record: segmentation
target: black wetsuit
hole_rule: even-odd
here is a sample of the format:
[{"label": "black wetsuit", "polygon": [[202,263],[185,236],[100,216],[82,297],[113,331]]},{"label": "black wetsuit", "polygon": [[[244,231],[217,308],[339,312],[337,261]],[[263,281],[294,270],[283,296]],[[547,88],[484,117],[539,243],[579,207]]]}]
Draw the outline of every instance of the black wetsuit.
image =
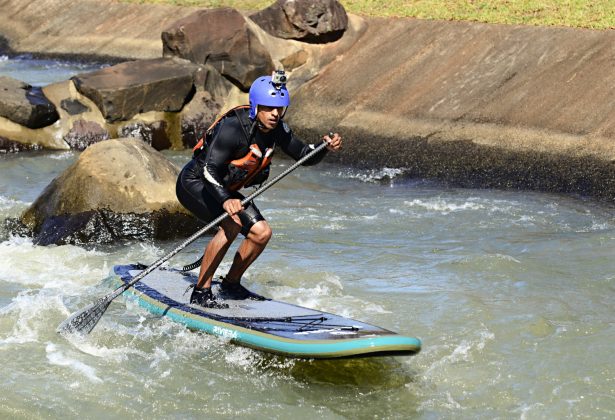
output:
[{"label": "black wetsuit", "polygon": [[[204,150],[194,156],[192,160],[184,166],[177,180],[176,191],[179,202],[202,221],[209,222],[224,212],[222,204],[230,198],[244,199],[243,195],[238,192],[229,190],[229,186],[236,182],[241,175],[233,171],[229,162],[247,156],[251,144],[257,144],[262,153],[269,148],[280,148],[293,159],[298,160],[313,150],[314,146],[305,144],[295,136],[285,122],[280,121],[276,128],[267,133],[260,132],[249,118],[247,109],[239,109],[222,119],[206,139]],[[238,214],[242,224],[242,234],[246,236],[256,221],[265,220],[253,202],[247,205],[245,209]],[[265,181],[269,172],[267,168],[254,178],[250,184],[259,184]],[[304,165],[312,165],[320,162],[326,153],[326,148],[308,161]]]}]

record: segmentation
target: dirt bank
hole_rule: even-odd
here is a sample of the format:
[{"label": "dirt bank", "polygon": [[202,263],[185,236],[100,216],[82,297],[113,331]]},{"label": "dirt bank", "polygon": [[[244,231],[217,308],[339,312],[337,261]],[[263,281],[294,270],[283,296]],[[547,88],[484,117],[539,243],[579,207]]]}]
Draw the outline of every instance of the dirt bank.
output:
[{"label": "dirt bank", "polygon": [[[334,127],[345,134],[348,146],[336,159],[353,165],[405,167],[411,175],[440,178],[470,186],[494,186],[583,193],[615,201],[615,31],[603,31],[428,21],[412,19],[372,19],[367,21],[367,30],[353,47],[295,92],[289,120],[300,133],[309,139]],[[127,58],[153,58],[161,55],[160,33],[170,23],[192,12],[192,8],[83,0],[67,4],[58,0],[43,0],[32,3],[22,0],[0,0],[0,33],[15,51],[31,52],[89,54]]]}]

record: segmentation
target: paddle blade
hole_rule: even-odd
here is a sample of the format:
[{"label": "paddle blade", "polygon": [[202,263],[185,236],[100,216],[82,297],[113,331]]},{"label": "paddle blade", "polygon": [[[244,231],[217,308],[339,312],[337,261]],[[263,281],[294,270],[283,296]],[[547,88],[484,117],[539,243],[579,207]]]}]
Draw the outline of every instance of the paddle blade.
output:
[{"label": "paddle blade", "polygon": [[57,332],[63,335],[77,333],[81,335],[89,334],[97,324],[104,314],[111,302],[120,294],[125,290],[122,286],[113,292],[101,298],[92,304],[74,313],[57,327]]}]

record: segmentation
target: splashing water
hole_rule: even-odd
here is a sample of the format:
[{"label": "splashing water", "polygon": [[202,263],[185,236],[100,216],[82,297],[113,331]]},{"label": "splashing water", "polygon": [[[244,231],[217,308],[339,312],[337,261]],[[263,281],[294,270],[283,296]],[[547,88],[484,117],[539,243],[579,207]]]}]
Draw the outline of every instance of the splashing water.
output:
[{"label": "splashing water", "polygon": [[[7,235],[0,242],[0,352],[3,356],[0,413],[3,417],[98,417],[103,418],[149,417],[348,418],[523,418],[612,417],[615,413],[612,346],[615,336],[613,300],[615,293],[615,224],[612,207],[577,198],[523,192],[462,189],[394,177],[384,184],[370,181],[373,173],[323,165],[300,169],[256,201],[275,232],[269,247],[244,277],[248,288],[271,297],[367,321],[424,340],[423,352],[411,358],[378,358],[362,360],[312,361],[286,359],[235,346],[222,339],[191,331],[164,318],[151,315],[129,300],[117,298],[92,333],[81,339],[66,340],[55,333],[55,327],[71,313],[111,291],[105,280],[114,264],[154,261],[176,246],[175,242],[130,243],[94,248],[71,246],[36,247],[30,239]],[[41,153],[32,158],[0,155],[0,220],[21,213],[78,154]],[[168,263],[176,268],[196,260],[208,240],[203,237]],[[232,248],[217,274],[225,274],[236,247]],[[29,183],[20,182],[24,166],[28,168]],[[187,154],[175,153],[172,159],[187,161]]]}]

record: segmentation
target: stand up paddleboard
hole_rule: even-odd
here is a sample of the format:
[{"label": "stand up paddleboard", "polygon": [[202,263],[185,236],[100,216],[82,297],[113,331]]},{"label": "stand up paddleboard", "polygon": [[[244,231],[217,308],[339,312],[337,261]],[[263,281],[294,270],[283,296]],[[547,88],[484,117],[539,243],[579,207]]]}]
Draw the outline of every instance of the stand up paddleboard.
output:
[{"label": "stand up paddleboard", "polygon": [[[189,286],[196,283],[197,278],[194,274],[181,272],[174,269],[157,268],[123,294],[137,300],[138,304],[154,314],[165,316],[190,328],[229,339],[234,343],[262,351],[298,358],[326,358],[363,357],[389,355],[411,355],[420,352],[421,344],[420,339],[400,335],[382,328],[340,316],[274,300],[259,301],[250,299],[240,300],[220,299],[218,282],[212,283],[212,291],[220,302],[228,304],[228,308],[221,309],[205,308],[189,303],[190,291],[186,292]],[[114,266],[116,286],[128,283],[146,267],[136,264]]]}]

